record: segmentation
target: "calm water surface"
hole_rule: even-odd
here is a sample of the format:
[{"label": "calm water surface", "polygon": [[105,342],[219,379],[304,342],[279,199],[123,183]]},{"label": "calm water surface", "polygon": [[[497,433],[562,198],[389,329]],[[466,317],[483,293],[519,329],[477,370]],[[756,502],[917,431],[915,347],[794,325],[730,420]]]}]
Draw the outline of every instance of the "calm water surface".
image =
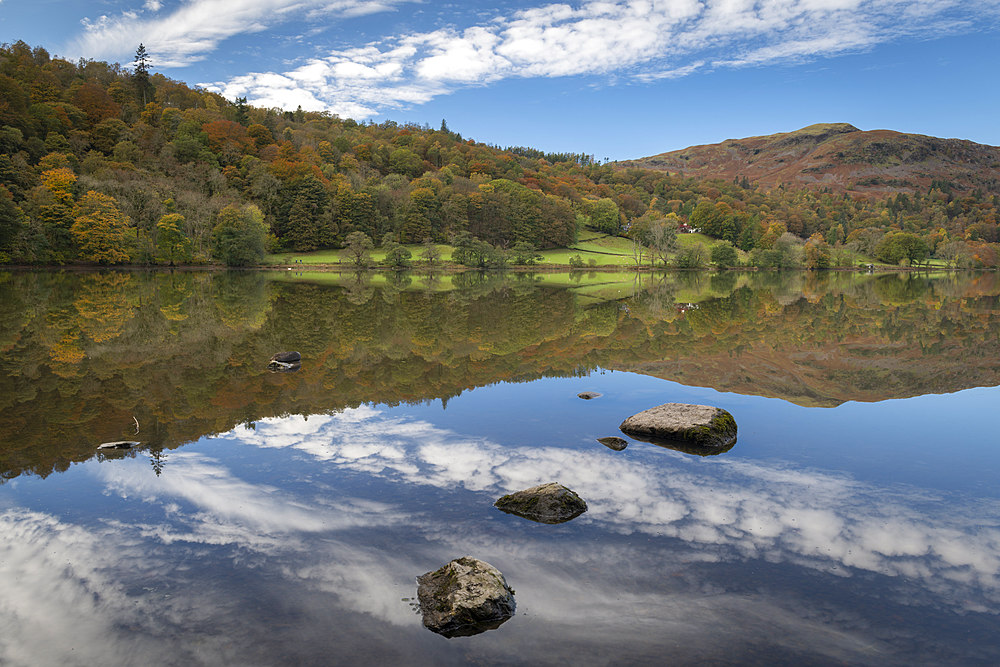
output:
[{"label": "calm water surface", "polygon": [[[239,274],[0,273],[0,582],[0,665],[549,664],[1000,664],[1000,475],[1000,284],[995,276],[684,276],[615,282],[616,276],[383,278]],[[500,629],[448,640],[423,628],[416,604],[415,577],[467,554],[499,567],[516,592],[517,614]],[[629,415],[664,402],[704,403],[726,408],[740,424],[737,446],[720,456],[698,457],[635,441],[620,453],[596,443]],[[565,525],[542,525],[501,513],[491,503],[505,493],[552,480],[573,488],[588,502],[589,511]],[[303,352],[301,371],[268,373],[269,355],[284,348]],[[125,456],[97,454],[97,444],[122,438],[143,443]],[[602,393],[592,401],[576,398],[582,390]]]}]

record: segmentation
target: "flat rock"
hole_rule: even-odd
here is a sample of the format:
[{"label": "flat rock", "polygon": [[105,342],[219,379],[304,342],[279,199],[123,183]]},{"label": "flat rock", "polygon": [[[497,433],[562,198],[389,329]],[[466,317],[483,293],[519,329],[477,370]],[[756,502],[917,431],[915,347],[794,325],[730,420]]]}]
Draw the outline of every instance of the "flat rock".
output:
[{"label": "flat rock", "polygon": [[498,509],[539,523],[552,524],[564,523],[578,516],[587,510],[587,505],[575,492],[557,483],[551,482],[503,496],[494,503]]},{"label": "flat rock", "polygon": [[597,398],[602,396],[602,394],[597,392],[589,391],[578,393],[578,397],[585,400],[589,400]]},{"label": "flat rock", "polygon": [[97,448],[99,450],[123,450],[132,448],[140,445],[141,443],[137,441],[116,441],[112,442],[101,443]]},{"label": "flat rock", "polygon": [[628,443],[625,439],[614,436],[598,438],[597,441],[603,445],[615,451],[622,451],[627,448]]},{"label": "flat rock", "polygon": [[641,412],[624,420],[620,426],[621,431],[633,438],[692,454],[711,455],[728,451],[736,443],[737,425],[731,414],[720,408],[710,406],[674,403],[667,403]]},{"label": "flat rock", "polygon": [[297,351],[285,351],[276,353],[271,357],[270,362],[292,363],[301,362],[301,354]]},{"label": "flat rock", "polygon": [[436,570],[417,577],[418,588],[417,593],[424,625],[429,629],[448,638],[475,635],[498,627],[512,617],[515,611],[514,592],[508,585],[502,573],[490,564],[472,557],[461,557]]}]

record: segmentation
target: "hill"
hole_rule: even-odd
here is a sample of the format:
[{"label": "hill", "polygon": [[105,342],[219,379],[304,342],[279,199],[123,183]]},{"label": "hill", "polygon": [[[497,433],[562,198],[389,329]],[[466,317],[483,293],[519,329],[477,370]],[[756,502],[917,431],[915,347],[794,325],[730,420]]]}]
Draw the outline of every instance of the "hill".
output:
[{"label": "hill", "polygon": [[847,123],[815,124],[792,132],[727,140],[717,144],[696,146],[620,163],[624,166],[664,170],[698,178],[743,179],[768,187],[783,185],[795,188],[827,189],[831,191],[882,194],[925,192],[936,183],[946,183],[955,190],[1000,192],[1000,148],[958,139],[946,139],[886,130],[863,131]]},{"label": "hill", "polygon": [[[839,193],[829,186],[771,188],[749,179],[745,168],[685,173],[598,163],[587,153],[548,153],[520,146],[502,148],[463,137],[442,122],[440,128],[410,124],[361,122],[327,113],[254,107],[147,71],[143,77],[117,64],[56,58],[43,49],[20,42],[0,45],[0,264],[197,264],[260,265],[268,252],[299,253],[377,245],[395,268],[405,268],[411,252],[397,245],[454,245],[453,262],[487,269],[528,261],[539,249],[558,254],[594,231],[619,238],[616,262],[636,251],[635,261],[659,267],[698,268],[708,265],[711,250],[681,232],[694,229],[745,251],[744,259],[722,246],[722,255],[761,268],[853,266],[857,254],[890,263],[925,264],[928,259],[969,268],[1000,268],[1000,192],[996,191],[995,166],[987,166],[989,149],[964,142],[923,151],[968,166],[959,184],[938,180],[912,193]],[[864,134],[849,126],[820,126],[761,140],[758,156],[801,160],[828,144]],[[930,164],[916,149],[904,154],[899,141],[886,148],[877,143],[848,144],[832,155],[881,155],[894,164]],[[722,153],[754,153],[748,139]]]}]

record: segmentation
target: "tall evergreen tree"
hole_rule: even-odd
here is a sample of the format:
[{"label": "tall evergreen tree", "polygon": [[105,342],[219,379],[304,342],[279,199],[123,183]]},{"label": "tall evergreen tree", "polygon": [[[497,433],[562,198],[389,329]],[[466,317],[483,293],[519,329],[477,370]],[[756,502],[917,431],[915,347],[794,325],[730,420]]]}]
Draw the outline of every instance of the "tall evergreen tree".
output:
[{"label": "tall evergreen tree", "polygon": [[149,55],[144,45],[141,42],[135,53],[133,72],[133,78],[136,88],[137,99],[140,99],[144,107],[148,102],[152,101],[153,91],[149,76],[149,70],[152,65],[150,61]]}]

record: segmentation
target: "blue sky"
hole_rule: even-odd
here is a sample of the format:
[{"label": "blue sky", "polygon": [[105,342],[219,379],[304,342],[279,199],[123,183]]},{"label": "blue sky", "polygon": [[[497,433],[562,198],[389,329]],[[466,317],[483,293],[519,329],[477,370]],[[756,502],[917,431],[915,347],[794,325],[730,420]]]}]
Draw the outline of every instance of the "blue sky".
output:
[{"label": "blue sky", "polygon": [[442,119],[464,136],[499,145],[526,145],[552,151],[584,152],[600,158],[625,159],[731,138],[787,131],[818,122],[849,122],[862,129],[885,128],[1000,145],[1000,0],[646,0],[556,3],[512,1],[445,3],[411,0],[0,0],[0,41],[23,40],[60,56],[130,63],[139,41],[151,52],[155,72],[263,106],[329,110],[343,117],[439,125]]}]

